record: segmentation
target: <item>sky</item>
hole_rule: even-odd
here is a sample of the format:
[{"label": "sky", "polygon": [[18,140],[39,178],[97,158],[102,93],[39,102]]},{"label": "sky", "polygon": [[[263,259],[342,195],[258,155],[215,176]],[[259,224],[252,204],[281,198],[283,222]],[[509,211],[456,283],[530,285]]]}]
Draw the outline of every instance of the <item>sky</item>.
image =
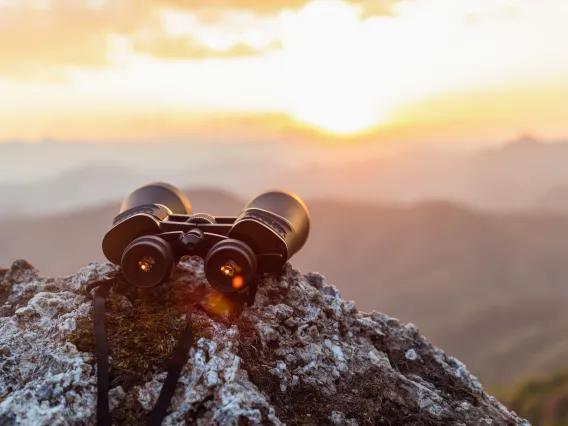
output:
[{"label": "sky", "polygon": [[261,139],[282,137],[328,140],[386,139],[467,141],[507,139],[526,132],[549,138],[568,138],[568,24],[568,1],[559,0],[208,0],[0,0],[0,140],[35,140],[45,138],[68,140],[136,140],[158,138],[206,138]]}]

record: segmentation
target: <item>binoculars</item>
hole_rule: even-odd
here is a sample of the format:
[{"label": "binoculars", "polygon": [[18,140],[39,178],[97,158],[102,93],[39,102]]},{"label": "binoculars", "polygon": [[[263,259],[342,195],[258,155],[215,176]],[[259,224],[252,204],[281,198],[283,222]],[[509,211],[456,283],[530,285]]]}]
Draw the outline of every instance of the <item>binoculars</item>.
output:
[{"label": "binoculars", "polygon": [[193,213],[190,201],[178,188],[162,182],[155,182],[138,188],[126,197],[122,203],[119,213],[113,220],[112,227],[103,238],[102,249],[105,256],[110,262],[121,267],[123,277],[131,284],[139,288],[151,288],[170,278],[176,265],[183,256],[198,256],[204,259],[204,269],[207,280],[212,287],[225,294],[239,293],[251,285],[256,287],[259,274],[279,272],[290,258],[304,246],[309,234],[309,214],[306,206],[300,198],[290,192],[280,191],[265,192],[252,199],[238,216],[215,216],[205,213]]}]

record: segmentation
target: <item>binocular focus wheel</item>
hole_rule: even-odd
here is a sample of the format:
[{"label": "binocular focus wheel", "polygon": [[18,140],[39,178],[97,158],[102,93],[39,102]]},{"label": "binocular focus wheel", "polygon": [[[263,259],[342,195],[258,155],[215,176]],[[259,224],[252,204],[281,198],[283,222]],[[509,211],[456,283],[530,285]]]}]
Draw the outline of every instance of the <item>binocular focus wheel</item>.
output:
[{"label": "binocular focus wheel", "polygon": [[200,223],[204,224],[206,223],[213,224],[217,223],[215,217],[209,214],[205,213],[197,213],[192,215],[191,215],[187,221],[187,222],[192,223]]},{"label": "binocular focus wheel", "polygon": [[225,293],[234,293],[246,287],[257,270],[257,263],[255,254],[249,246],[240,240],[230,239],[226,239],[214,245],[208,253],[205,259],[205,275],[210,285],[219,291]]},{"label": "binocular focus wheel", "polygon": [[175,264],[175,260],[172,248],[168,242],[156,236],[151,235],[137,238],[128,245],[124,251],[121,261],[121,266],[123,274],[128,282],[138,287],[145,288],[153,287],[159,284],[168,278],[172,274]]}]

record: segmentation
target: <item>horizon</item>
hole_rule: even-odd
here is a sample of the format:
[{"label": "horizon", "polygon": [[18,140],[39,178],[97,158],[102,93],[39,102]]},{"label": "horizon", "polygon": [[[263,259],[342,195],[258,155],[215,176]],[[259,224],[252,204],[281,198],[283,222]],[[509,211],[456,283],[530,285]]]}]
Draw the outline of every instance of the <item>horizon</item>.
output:
[{"label": "horizon", "polygon": [[537,4],[528,0],[479,1],[421,0],[382,1],[286,0],[271,2],[219,0],[206,7],[190,1],[142,0],[135,4],[122,0],[1,0],[0,20],[2,59],[0,63],[0,140],[34,141],[44,139],[88,141],[187,140],[270,140],[282,138],[306,144],[413,143],[428,141],[443,143],[494,143],[530,132],[546,140],[568,138],[564,120],[568,90],[568,57],[557,53],[568,50],[568,29],[561,18],[568,13],[568,4],[559,0],[546,0]]}]

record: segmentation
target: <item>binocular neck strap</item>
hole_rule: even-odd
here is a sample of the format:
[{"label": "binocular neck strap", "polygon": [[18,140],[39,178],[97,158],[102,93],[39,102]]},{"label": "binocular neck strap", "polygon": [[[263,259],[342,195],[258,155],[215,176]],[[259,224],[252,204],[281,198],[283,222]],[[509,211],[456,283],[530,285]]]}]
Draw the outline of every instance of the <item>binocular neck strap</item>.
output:
[{"label": "binocular neck strap", "polygon": [[190,321],[193,310],[193,306],[189,306],[186,312],[186,326],[171,359],[169,363],[167,376],[161,390],[157,401],[147,423],[148,426],[157,426],[161,425],[163,419],[166,415],[167,410],[174,393],[177,382],[187,358],[193,342],[193,335]]},{"label": "binocular neck strap", "polygon": [[95,294],[93,304],[93,327],[96,359],[97,365],[97,425],[102,426],[111,426],[111,421],[109,407],[108,393],[109,389],[109,373],[108,344],[105,326],[104,322],[106,298],[114,282],[110,281],[101,285],[101,287],[95,290]]},{"label": "binocular neck strap", "polygon": [[[96,359],[97,365],[97,426],[111,426],[111,420],[108,395],[109,387],[109,376],[108,343],[104,321],[105,313],[105,301],[115,280],[112,279],[102,283],[95,291],[93,313],[93,321]],[[166,415],[171,399],[174,393],[177,382],[188,356],[189,351],[193,342],[193,335],[190,321],[194,306],[190,306],[186,312],[186,326],[169,363],[167,375],[156,404],[147,421],[147,426],[159,426]]]}]

